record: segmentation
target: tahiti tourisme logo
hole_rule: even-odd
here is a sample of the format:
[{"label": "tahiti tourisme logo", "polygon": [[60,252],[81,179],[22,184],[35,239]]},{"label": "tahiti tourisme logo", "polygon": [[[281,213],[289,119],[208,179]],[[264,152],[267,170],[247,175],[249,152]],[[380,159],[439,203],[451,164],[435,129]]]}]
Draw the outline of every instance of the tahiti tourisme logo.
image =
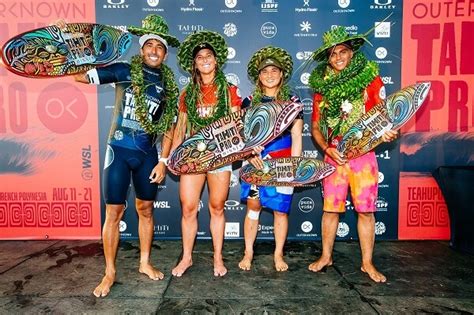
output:
[{"label": "tahiti tourisme logo", "polygon": [[375,223],[375,234],[377,235],[381,235],[385,233],[386,231],[386,226],[383,222],[379,221]]}]

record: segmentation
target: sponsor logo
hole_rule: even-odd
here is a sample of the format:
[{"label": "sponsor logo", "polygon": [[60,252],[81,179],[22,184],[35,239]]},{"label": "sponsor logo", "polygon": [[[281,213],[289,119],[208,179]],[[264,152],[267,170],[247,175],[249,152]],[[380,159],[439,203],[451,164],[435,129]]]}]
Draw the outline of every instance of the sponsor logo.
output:
[{"label": "sponsor logo", "polygon": [[309,221],[304,221],[301,225],[301,229],[304,233],[308,233],[312,231],[313,227],[313,224]]},{"label": "sponsor logo", "polygon": [[204,206],[202,200],[200,200],[199,203],[198,207],[198,211],[199,213]]},{"label": "sponsor logo", "polygon": [[311,6],[310,0],[303,0],[303,7],[295,7],[295,12],[298,13],[314,13],[318,11],[318,8]]},{"label": "sponsor logo", "polygon": [[234,59],[236,55],[236,50],[232,47],[228,47],[228,51],[227,58],[230,59]]},{"label": "sponsor logo", "polygon": [[383,182],[384,180],[384,174],[382,172],[378,172],[378,182],[379,184]]},{"label": "sponsor logo", "polygon": [[107,3],[102,6],[105,9],[128,9],[129,5],[126,2],[126,0],[108,0],[105,2]]},{"label": "sponsor logo", "polygon": [[262,24],[260,31],[262,36],[266,38],[274,38],[277,33],[277,27],[274,23],[270,22],[266,22]]},{"label": "sponsor logo", "polygon": [[383,76],[382,79],[382,83],[383,81],[384,85],[393,85],[394,83],[391,76]]},{"label": "sponsor logo", "polygon": [[231,173],[231,176],[229,186],[230,188],[235,187],[238,185],[239,181],[239,177],[237,176],[233,173]]},{"label": "sponsor logo", "polygon": [[179,84],[181,85],[185,85],[189,83],[191,79],[190,77],[184,76],[180,76],[178,80]]},{"label": "sponsor logo", "polygon": [[384,47],[378,47],[375,51],[375,56],[379,59],[374,61],[378,63],[391,64],[393,60],[385,59],[386,58],[388,54],[388,50]]},{"label": "sponsor logo", "polygon": [[294,36],[297,37],[315,37],[318,35],[315,33],[309,31],[312,29],[312,24],[308,21],[301,21],[299,25],[301,33],[294,33]]},{"label": "sponsor logo", "polygon": [[311,51],[300,51],[296,53],[296,59],[301,60],[306,60],[310,59],[311,56],[313,52]]},{"label": "sponsor logo", "polygon": [[235,8],[235,7],[237,4],[237,0],[226,0],[224,1],[227,8],[231,8],[229,9]]},{"label": "sponsor logo", "polygon": [[316,150],[304,150],[303,153],[303,157],[308,158],[317,158],[319,154],[320,153]]},{"label": "sponsor logo", "polygon": [[303,114],[307,115],[312,114],[313,110],[313,104],[312,99],[308,98],[306,98],[302,100],[301,101],[303,105]]},{"label": "sponsor logo", "polygon": [[385,233],[386,231],[386,227],[384,223],[380,221],[375,223],[375,235],[381,235]]},{"label": "sponsor logo", "polygon": [[226,73],[225,76],[228,82],[232,83],[234,85],[239,86],[240,84],[240,78],[236,75],[238,74],[232,73]]},{"label": "sponsor logo", "polygon": [[235,238],[236,237],[240,237],[240,223],[238,222],[226,222],[225,225],[225,237]]},{"label": "sponsor logo", "polygon": [[374,4],[370,5],[370,9],[388,9],[393,10],[397,6],[393,5],[392,4],[392,0],[374,0]]},{"label": "sponsor logo", "polygon": [[334,8],[333,13],[352,13],[356,10],[349,8],[351,2],[349,1],[351,0],[338,0],[338,3],[339,9],[335,9]]},{"label": "sponsor logo", "polygon": [[377,211],[385,212],[388,211],[388,203],[383,197],[379,196],[375,203],[375,205],[377,209]]},{"label": "sponsor logo", "polygon": [[154,208],[159,209],[169,209],[171,208],[169,204],[169,201],[154,201]]},{"label": "sponsor logo", "polygon": [[278,1],[274,0],[262,0],[261,3],[261,12],[265,12],[269,13],[278,12]]},{"label": "sponsor logo", "polygon": [[[348,34],[354,35],[358,34],[358,26],[357,26],[353,24],[353,25],[348,26],[344,26],[345,29]],[[331,25],[331,29],[333,29],[341,25],[333,25],[335,24]]]},{"label": "sponsor logo", "polygon": [[223,27],[224,34],[228,37],[232,37],[236,35],[238,31],[237,28],[237,26],[233,23],[226,23]]},{"label": "sponsor logo", "polygon": [[240,9],[235,9],[235,8],[237,5],[238,1],[236,0],[224,0],[224,3],[227,8],[228,9],[222,9],[221,8],[220,13],[242,13],[242,10]]},{"label": "sponsor logo", "polygon": [[339,222],[337,230],[337,233],[336,233],[338,237],[345,237],[349,234],[350,230],[350,229],[347,223],[343,222]]},{"label": "sponsor logo", "polygon": [[178,24],[178,31],[182,32],[181,33],[181,34],[186,35],[192,34],[192,33],[204,30],[204,29],[203,25],[197,24]]},{"label": "sponsor logo", "polygon": [[226,200],[224,209],[230,211],[243,211],[245,208],[246,207],[239,202],[240,201],[234,200]]},{"label": "sponsor logo", "polygon": [[203,11],[203,7],[196,6],[196,0],[187,0],[188,2],[188,6],[186,7],[182,7],[179,9],[183,12],[201,12]]},{"label": "sponsor logo", "polygon": [[263,225],[259,224],[257,230],[260,234],[265,235],[269,234],[273,234],[274,227],[272,226]]},{"label": "sponsor logo", "polygon": [[82,148],[81,150],[82,166],[82,171],[81,175],[83,179],[87,181],[92,179],[93,177],[92,164],[92,154],[91,145],[87,145],[87,146]]},{"label": "sponsor logo", "polygon": [[379,59],[385,59],[388,53],[386,48],[384,47],[378,47],[375,52],[376,57]]},{"label": "sponsor logo", "polygon": [[306,72],[301,74],[300,79],[301,83],[305,84],[303,85],[308,85],[309,81],[310,73]]},{"label": "sponsor logo", "polygon": [[154,234],[157,235],[164,235],[170,230],[170,226],[168,225],[158,225],[154,226]]},{"label": "sponsor logo", "polygon": [[338,4],[340,8],[344,8],[343,9],[348,7],[350,4],[350,0],[338,0]]},{"label": "sponsor logo", "polygon": [[390,38],[391,32],[391,23],[389,22],[375,22],[374,37],[377,38]]},{"label": "sponsor logo", "polygon": [[352,205],[351,201],[347,200],[346,199],[345,205],[346,211],[354,210],[354,206]]},{"label": "sponsor logo", "polygon": [[302,136],[305,137],[311,137],[310,126],[308,123],[304,123],[303,126],[303,131]]},{"label": "sponsor logo", "polygon": [[305,197],[301,198],[298,204],[299,209],[303,212],[306,213],[307,213],[311,212],[314,208],[315,204],[313,199],[309,197]]},{"label": "sponsor logo", "polygon": [[122,233],[126,231],[127,227],[127,226],[126,222],[121,220],[119,223],[119,232]]},{"label": "sponsor logo", "polygon": [[148,7],[145,7],[141,9],[144,11],[163,12],[164,10],[165,9],[161,8],[158,7],[160,0],[147,0]]}]

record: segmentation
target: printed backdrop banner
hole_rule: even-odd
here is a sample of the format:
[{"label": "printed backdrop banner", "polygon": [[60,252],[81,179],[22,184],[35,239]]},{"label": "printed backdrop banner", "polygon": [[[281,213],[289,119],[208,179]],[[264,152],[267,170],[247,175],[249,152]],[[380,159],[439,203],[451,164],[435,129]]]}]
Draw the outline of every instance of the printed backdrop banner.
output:
[{"label": "printed backdrop banner", "polygon": [[[400,88],[400,70],[402,1],[329,1],[301,0],[291,1],[263,0],[259,1],[227,0],[181,0],[177,1],[165,0],[96,0],[97,21],[124,29],[129,25],[140,25],[143,18],[149,14],[160,14],[167,20],[171,32],[181,40],[193,32],[203,30],[213,30],[223,35],[229,46],[229,60],[223,69],[229,81],[239,86],[243,97],[252,93],[252,86],[247,74],[247,63],[253,53],[263,46],[272,45],[287,48],[294,61],[294,74],[289,83],[305,104],[303,138],[304,156],[322,158],[311,138],[312,93],[307,84],[310,73],[314,66],[308,59],[313,51],[321,44],[323,32],[337,25],[343,25],[351,35],[374,29],[368,36],[372,46],[366,45],[363,51],[380,65],[380,72],[389,94]],[[380,193],[377,201],[376,232],[379,239],[398,239],[398,142],[388,146],[379,147],[377,153],[380,169],[379,177]],[[308,187],[297,189],[293,199],[288,238],[303,240],[321,239],[320,225],[322,204],[320,185],[316,184]],[[179,178],[169,175],[165,183],[161,185],[155,203],[155,234],[157,238],[181,238],[180,218],[181,212],[178,192]],[[238,164],[234,164],[229,197],[225,204],[227,224],[225,234],[227,239],[243,239],[243,223],[247,205],[241,203],[239,193]],[[130,193],[127,210],[121,225],[121,237],[126,238],[137,238],[137,217],[134,206],[134,194]],[[338,239],[357,239],[356,221],[351,201],[347,201],[347,214],[342,216],[338,231]],[[100,86],[99,91],[99,121],[109,121],[112,114],[114,97],[113,86]],[[206,186],[200,204],[198,238],[210,238],[209,226],[208,195]],[[258,238],[263,239],[273,238],[273,215],[267,211],[261,214]],[[189,75],[176,66],[176,49],[171,49],[166,63],[173,68],[181,89],[189,82]],[[100,151],[103,156],[108,129],[100,128]],[[135,43],[126,59],[139,52],[136,37]]]},{"label": "printed backdrop banner", "polygon": [[[321,45],[323,32],[337,25],[343,25],[350,34],[370,33],[362,51],[380,65],[380,73],[388,95],[403,86],[424,80],[433,81],[429,102],[404,130],[401,140],[377,148],[376,153],[379,164],[379,196],[377,200],[376,239],[449,238],[448,221],[444,200],[430,174],[437,166],[472,164],[472,126],[474,118],[472,106],[472,62],[467,61],[474,44],[468,39],[472,31],[473,3],[468,1],[449,5],[441,0],[425,2],[409,0],[327,1],[305,0],[286,1],[280,0],[106,0],[63,2],[33,0],[19,3],[8,0],[0,3],[0,42],[22,31],[46,24],[60,17],[70,21],[85,21],[111,25],[124,30],[130,25],[141,25],[141,21],[147,14],[160,14],[167,20],[171,32],[181,40],[195,31],[212,30],[223,34],[229,46],[228,62],[223,69],[229,81],[239,86],[243,97],[252,93],[252,86],[247,74],[247,63],[253,53],[263,46],[272,45],[286,48],[293,58],[295,71],[289,83],[304,104],[303,154],[308,157],[322,158],[311,137],[312,93],[308,86],[308,78],[315,64],[308,60],[312,52]],[[100,212],[103,221],[105,205],[99,195],[99,185],[114,102],[114,87],[106,85],[95,88],[77,84],[70,79],[34,80],[15,76],[0,69],[0,178],[0,238],[75,237],[79,238],[100,237]],[[288,238],[295,240],[313,240],[321,238],[322,197],[320,183],[296,189],[293,200]],[[181,238],[179,189],[179,178],[170,174],[159,188],[155,203],[155,237],[159,239]],[[239,199],[238,162],[232,173],[229,197],[225,204],[227,222],[225,234],[227,239],[242,239],[246,206]],[[138,238],[134,192],[131,188],[120,230],[122,238]],[[341,240],[357,238],[356,218],[350,198],[346,203],[347,213],[341,217],[337,235]],[[199,208],[198,238],[209,239],[208,192],[205,186]],[[258,238],[273,239],[273,216],[268,210],[261,214]],[[166,62],[174,70],[181,89],[189,82],[189,75],[176,66],[176,49],[171,48]],[[83,123],[74,129],[66,110],[73,100],[64,98],[77,98]],[[90,218],[93,227],[83,226],[83,217],[71,205],[90,205]],[[134,36],[134,43],[124,61],[139,52],[138,40]],[[71,228],[65,223],[60,219],[77,218],[77,225]],[[51,128],[50,121],[60,124],[67,131]],[[41,115],[41,108],[52,109],[57,110]],[[91,191],[91,199],[85,199],[85,191]],[[44,198],[35,200],[30,207],[31,198]],[[92,176],[84,178],[89,170]]]},{"label": "printed backdrop banner", "polygon": [[[0,238],[5,239],[27,238],[31,239],[100,238],[101,217],[100,208],[97,102],[96,89],[90,86],[76,84],[71,78],[57,79],[30,79],[18,76],[8,72],[2,66],[0,73]],[[2,44],[15,35],[36,28],[48,25],[54,20],[63,18],[70,22],[87,21],[95,21],[95,6],[92,0],[24,1],[3,0],[0,6],[0,40]]]},{"label": "printed backdrop banner", "polygon": [[[473,164],[474,149],[474,65],[472,61],[474,21],[474,5],[472,1],[462,2],[428,1],[430,2],[405,1],[403,19],[402,85],[406,85],[419,81],[431,81],[432,85],[428,100],[412,120],[403,129],[404,135],[401,140],[400,170],[403,174],[400,181],[399,239],[445,239],[449,237],[449,223],[447,209],[438,186],[431,173],[440,166],[464,166]],[[472,190],[472,186],[457,188]]]}]

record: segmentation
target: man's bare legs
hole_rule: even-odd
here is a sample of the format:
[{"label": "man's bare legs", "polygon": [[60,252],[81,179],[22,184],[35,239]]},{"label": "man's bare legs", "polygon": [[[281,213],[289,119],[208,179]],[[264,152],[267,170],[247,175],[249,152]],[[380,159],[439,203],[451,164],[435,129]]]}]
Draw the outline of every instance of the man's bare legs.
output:
[{"label": "man's bare legs", "polygon": [[339,213],[329,212],[324,212],[322,218],[321,227],[322,225],[322,254],[320,258],[311,264],[310,264],[308,268],[310,271],[317,272],[321,271],[325,266],[331,266],[333,262],[332,258],[332,254],[337,231],[339,220]]},{"label": "man's bare legs", "polygon": [[375,218],[373,213],[358,213],[358,221],[357,225],[360,244],[361,249],[362,261],[361,270],[369,275],[372,280],[376,282],[386,282],[386,277],[376,269],[372,261],[374,245],[375,241]]},{"label": "man's bare legs", "polygon": [[96,297],[104,297],[108,295],[111,287],[114,283],[115,279],[116,271],[115,261],[116,257],[119,240],[119,224],[124,212],[124,205],[116,205],[106,204],[106,216],[102,233],[103,247],[106,265],[105,274],[100,283],[94,290],[93,293]]},{"label": "man's bare legs", "polygon": [[183,254],[181,260],[176,267],[172,269],[172,276],[181,277],[188,268],[192,266],[192,252],[198,228],[198,217],[197,219],[199,202],[203,186],[206,178],[206,174],[198,174],[196,175],[181,175],[179,188],[182,211],[181,229],[182,231]]},{"label": "man's bare legs", "polygon": [[230,171],[223,171],[225,172],[209,173],[207,175],[209,194],[210,226],[210,229],[212,237],[214,254],[213,260],[214,264],[214,276],[220,277],[225,275],[227,273],[227,269],[224,264],[222,252],[224,239],[225,221],[224,205],[228,195],[230,179]]},{"label": "man's bare legs", "polygon": [[138,214],[139,220],[138,230],[139,234],[140,246],[140,263],[139,272],[147,275],[150,279],[155,280],[160,280],[164,278],[164,274],[152,266],[150,259],[151,248],[153,239],[154,224],[153,223],[153,201],[143,200],[136,198],[136,209]]},{"label": "man's bare legs", "polygon": [[276,211],[273,212],[274,218],[274,235],[275,241],[274,262],[276,271],[288,271],[288,266],[284,259],[284,255],[283,250],[285,242],[287,237],[288,227],[288,214]]},{"label": "man's bare legs", "polygon": [[[259,200],[251,199],[247,199],[247,212],[244,221],[244,237],[245,245],[244,256],[238,265],[240,269],[247,271],[251,269],[252,262],[253,258],[253,248],[256,238],[258,231],[258,225],[259,221],[258,216],[260,215],[261,207]],[[251,216],[255,216],[255,219],[249,217],[249,213],[251,210],[253,214]]]}]

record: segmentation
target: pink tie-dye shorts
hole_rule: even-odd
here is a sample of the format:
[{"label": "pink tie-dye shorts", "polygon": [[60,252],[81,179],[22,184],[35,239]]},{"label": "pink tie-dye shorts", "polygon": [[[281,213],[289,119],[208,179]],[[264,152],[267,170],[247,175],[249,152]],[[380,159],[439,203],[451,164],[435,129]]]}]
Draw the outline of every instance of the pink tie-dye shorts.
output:
[{"label": "pink tie-dye shorts", "polygon": [[378,166],[375,154],[373,151],[350,161],[340,166],[327,155],[323,159],[336,167],[336,171],[332,174],[323,180],[323,187],[324,201],[323,210],[329,212],[345,212],[345,206],[349,185],[351,189],[352,200],[356,211],[363,213],[370,213],[376,211],[375,204],[378,188]]}]

